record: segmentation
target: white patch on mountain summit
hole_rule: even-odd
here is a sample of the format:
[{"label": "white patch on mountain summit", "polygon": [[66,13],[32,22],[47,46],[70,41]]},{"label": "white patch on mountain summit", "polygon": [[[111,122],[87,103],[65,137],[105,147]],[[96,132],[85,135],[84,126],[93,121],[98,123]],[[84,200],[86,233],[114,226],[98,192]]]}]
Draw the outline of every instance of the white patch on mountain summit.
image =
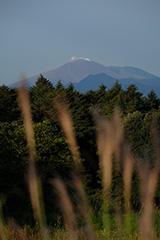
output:
[{"label": "white patch on mountain summit", "polygon": [[81,60],[80,59],[82,60],[91,61],[89,58],[86,58],[73,56],[72,58],[71,56],[71,61]]}]

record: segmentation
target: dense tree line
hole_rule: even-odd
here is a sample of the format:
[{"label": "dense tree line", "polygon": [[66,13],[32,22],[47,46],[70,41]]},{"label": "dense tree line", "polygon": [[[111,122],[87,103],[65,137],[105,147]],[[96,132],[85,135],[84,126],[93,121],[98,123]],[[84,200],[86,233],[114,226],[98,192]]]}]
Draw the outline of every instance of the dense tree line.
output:
[{"label": "dense tree line", "polygon": [[[124,91],[121,86],[117,81],[110,90],[102,84],[99,89],[94,91],[90,90],[84,94],[77,91],[71,83],[65,88],[59,80],[55,88],[51,82],[40,75],[35,85],[29,88],[34,125],[37,154],[36,163],[42,182],[45,187],[44,196],[49,217],[49,221],[54,218],[52,213],[58,210],[52,206],[53,194],[48,198],[51,188],[47,180],[58,174],[68,179],[70,171],[75,167],[66,141],[63,132],[58,124],[56,111],[53,100],[59,94],[63,100],[69,104],[73,120],[76,135],[85,171],[88,177],[88,191],[96,197],[100,187],[99,178],[99,167],[96,140],[95,126],[92,114],[94,108],[100,109],[103,116],[107,118],[111,117],[115,107],[119,107],[121,111],[123,125],[126,139],[131,145],[132,152],[135,157],[143,157],[146,152],[150,157],[151,161],[154,161],[154,151],[151,131],[152,121],[156,117],[160,127],[160,100],[152,89],[146,98],[143,93],[138,91],[137,87],[132,84]],[[28,162],[28,151],[22,119],[18,103],[17,89],[11,89],[4,85],[0,87],[0,195],[4,208],[4,213],[6,217],[14,217],[22,222],[31,221],[32,212],[29,202],[25,176],[26,174]],[[138,208],[137,202],[135,200],[134,209]],[[156,203],[160,204],[158,194]],[[29,210],[24,206],[28,206]]]}]

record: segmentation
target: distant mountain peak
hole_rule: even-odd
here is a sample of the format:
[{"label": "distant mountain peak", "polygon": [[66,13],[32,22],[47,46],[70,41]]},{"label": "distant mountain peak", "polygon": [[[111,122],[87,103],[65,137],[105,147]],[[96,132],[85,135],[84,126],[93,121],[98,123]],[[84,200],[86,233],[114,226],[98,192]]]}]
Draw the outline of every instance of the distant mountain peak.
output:
[{"label": "distant mountain peak", "polygon": [[[123,67],[110,66],[108,67],[84,57],[75,57],[75,56],[71,58],[71,61],[59,67],[41,74],[47,79],[51,81],[54,85],[60,80],[64,85],[70,82],[74,83],[78,83],[79,82],[83,79],[90,75],[94,75],[98,74],[103,73],[115,79],[116,80],[126,79],[131,78],[136,80],[149,79],[154,79],[156,76],[138,68],[129,66]],[[28,83],[29,86],[33,86],[38,78],[40,74],[40,73],[27,79]],[[13,86],[17,86],[17,83],[10,85],[11,87]]]}]

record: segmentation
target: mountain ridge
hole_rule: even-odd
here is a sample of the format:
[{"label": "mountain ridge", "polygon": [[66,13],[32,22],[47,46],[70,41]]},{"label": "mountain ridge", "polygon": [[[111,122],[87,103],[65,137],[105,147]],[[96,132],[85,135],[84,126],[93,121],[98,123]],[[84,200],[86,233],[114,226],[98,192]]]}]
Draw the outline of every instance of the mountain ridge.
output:
[{"label": "mountain ridge", "polygon": [[[69,82],[72,82],[76,90],[84,93],[89,90],[97,90],[102,83],[108,88],[112,87],[116,80],[121,84],[124,90],[131,84],[135,84],[140,92],[141,90],[145,96],[153,89],[160,98],[160,78],[157,76],[138,68],[130,66],[118,67],[120,66],[109,66],[107,67],[99,63],[90,60],[86,58],[86,59],[81,58],[73,61],[68,62],[61,66],[49,71],[42,73],[43,76],[47,79],[55,86],[60,79],[64,86],[68,86]],[[38,74],[34,76],[27,79],[28,87],[30,87],[34,85],[40,75]],[[20,86],[20,82],[13,84],[8,86],[12,88]]]},{"label": "mountain ridge", "polygon": [[78,83],[73,83],[73,85],[75,88],[77,90],[83,93],[84,93],[92,89],[93,90],[97,90],[101,84],[104,84],[108,89],[112,87],[115,83],[117,80],[121,85],[123,90],[126,90],[127,88],[130,84],[134,84],[138,89],[139,92],[140,90],[143,94],[143,95],[147,96],[149,92],[153,89],[157,95],[158,96],[160,97],[160,78],[158,77],[150,79],[145,79],[139,80],[132,78],[117,79],[110,77],[112,76],[107,75],[104,73],[99,73],[101,74],[91,75],[90,75],[83,79]]},{"label": "mountain ridge", "polygon": [[[61,66],[49,71],[42,73],[43,76],[49,80],[55,85],[57,81],[61,80],[62,84],[66,84],[70,82],[77,83],[84,79],[86,77],[90,75],[95,75],[100,73],[104,73],[118,80],[126,78],[133,78],[137,80],[148,79],[153,79],[158,77],[139,68],[134,67],[130,66],[119,67],[115,66],[109,66],[107,67],[101,64],[94,61],[84,59],[80,58],[82,59],[77,59],[73,61],[68,62]],[[27,79],[28,85],[30,86],[34,85],[37,79],[40,75],[41,74],[37,74],[33,76],[28,78]],[[17,83],[11,84],[10,83],[9,87],[13,87],[18,86],[18,81]]]}]

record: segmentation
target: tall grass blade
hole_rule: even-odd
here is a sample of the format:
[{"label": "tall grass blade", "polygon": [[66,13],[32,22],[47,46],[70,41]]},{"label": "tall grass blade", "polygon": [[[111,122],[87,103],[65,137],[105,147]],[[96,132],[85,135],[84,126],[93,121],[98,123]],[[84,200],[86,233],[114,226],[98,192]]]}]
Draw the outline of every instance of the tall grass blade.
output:
[{"label": "tall grass blade", "polygon": [[14,219],[10,219],[9,222],[9,228],[12,229],[13,232],[14,230],[13,234],[15,237],[15,239],[29,240],[28,237],[27,237],[25,232],[24,229],[23,229],[16,223]]},{"label": "tall grass blade", "polygon": [[96,238],[95,232],[94,230],[92,221],[90,216],[91,214],[91,209],[88,203],[84,190],[82,183],[79,177],[74,174],[73,177],[73,183],[77,192],[79,196],[78,203],[77,201],[78,207],[87,224],[86,232],[89,240],[95,240]]},{"label": "tall grass blade", "polygon": [[78,148],[78,146],[74,131],[73,124],[69,109],[68,108],[66,104],[59,98],[55,100],[56,108],[57,108],[59,121],[66,137],[72,156],[75,163],[76,172],[77,176],[76,177],[73,181],[76,189],[81,198],[81,205],[83,209],[83,216],[85,219],[88,225],[89,233],[88,237],[91,239],[95,239],[95,235],[93,229],[93,225],[89,214],[88,211],[90,208],[86,198],[85,192],[83,186],[81,179],[82,176],[83,178],[83,167],[81,161],[80,154]]},{"label": "tall grass blade", "polygon": [[[142,182],[141,186],[142,196],[142,203],[143,209],[140,228],[141,226],[142,239],[146,240],[150,240],[154,239],[153,229],[154,221],[153,215],[154,211],[153,212],[154,199],[156,188],[158,181],[160,166],[160,159],[159,140],[157,125],[154,120],[154,124],[152,129],[153,139],[155,150],[155,154],[156,156],[155,161],[155,165],[153,169],[149,169],[149,165],[144,173],[143,169],[140,169],[140,174]],[[143,189],[144,187],[145,185],[145,189]]]},{"label": "tall grass blade", "polygon": [[124,230],[126,235],[129,236],[129,233],[130,235],[132,231],[131,214],[131,207],[130,203],[131,191],[132,179],[133,163],[133,159],[130,153],[130,150],[128,145],[124,144],[123,147],[123,174],[124,192],[124,207],[125,211],[124,218],[124,225],[123,230]]},{"label": "tall grass blade", "polygon": [[73,159],[74,160],[77,173],[81,173],[79,174],[81,175],[83,167],[82,166],[80,155],[78,150],[78,146],[74,131],[73,123],[72,120],[68,106],[62,101],[60,97],[59,97],[54,100],[54,101],[58,114],[58,118],[61,126],[63,130],[69,146]]},{"label": "tall grass blade", "polygon": [[111,189],[112,175],[112,163],[113,153],[115,153],[117,157],[117,159],[120,159],[120,151],[122,136],[123,135],[121,130],[120,121],[121,123],[120,118],[119,111],[117,110],[116,109],[111,120],[107,120],[101,117],[97,111],[94,112],[94,116],[96,124],[97,132],[97,145],[99,153],[100,166],[102,174],[103,194],[103,224],[106,230],[106,233],[107,237],[110,237],[110,221],[109,210]]},{"label": "tall grass blade", "polygon": [[2,207],[1,200],[0,202],[0,239],[5,240],[7,240],[7,238],[4,227],[4,224],[3,221],[4,223],[3,218]]},{"label": "tall grass blade", "polygon": [[42,198],[42,193],[40,181],[37,175],[35,166],[36,152],[35,142],[33,125],[32,118],[30,103],[28,92],[23,82],[23,84],[19,89],[18,94],[19,92],[19,102],[23,117],[24,126],[26,134],[27,141],[29,148],[29,162],[28,177],[28,181],[30,196],[31,201],[34,215],[35,221],[39,223],[42,239],[48,239],[48,234],[47,234],[45,218],[43,203]]},{"label": "tall grass blade", "polygon": [[72,204],[67,192],[67,190],[64,184],[60,178],[59,178],[52,180],[51,183],[56,189],[57,193],[59,197],[60,203],[62,209],[63,217],[64,215],[64,220],[67,232],[68,232],[69,236],[68,236],[70,240],[78,240],[78,231],[76,222],[76,218],[74,212]]}]

